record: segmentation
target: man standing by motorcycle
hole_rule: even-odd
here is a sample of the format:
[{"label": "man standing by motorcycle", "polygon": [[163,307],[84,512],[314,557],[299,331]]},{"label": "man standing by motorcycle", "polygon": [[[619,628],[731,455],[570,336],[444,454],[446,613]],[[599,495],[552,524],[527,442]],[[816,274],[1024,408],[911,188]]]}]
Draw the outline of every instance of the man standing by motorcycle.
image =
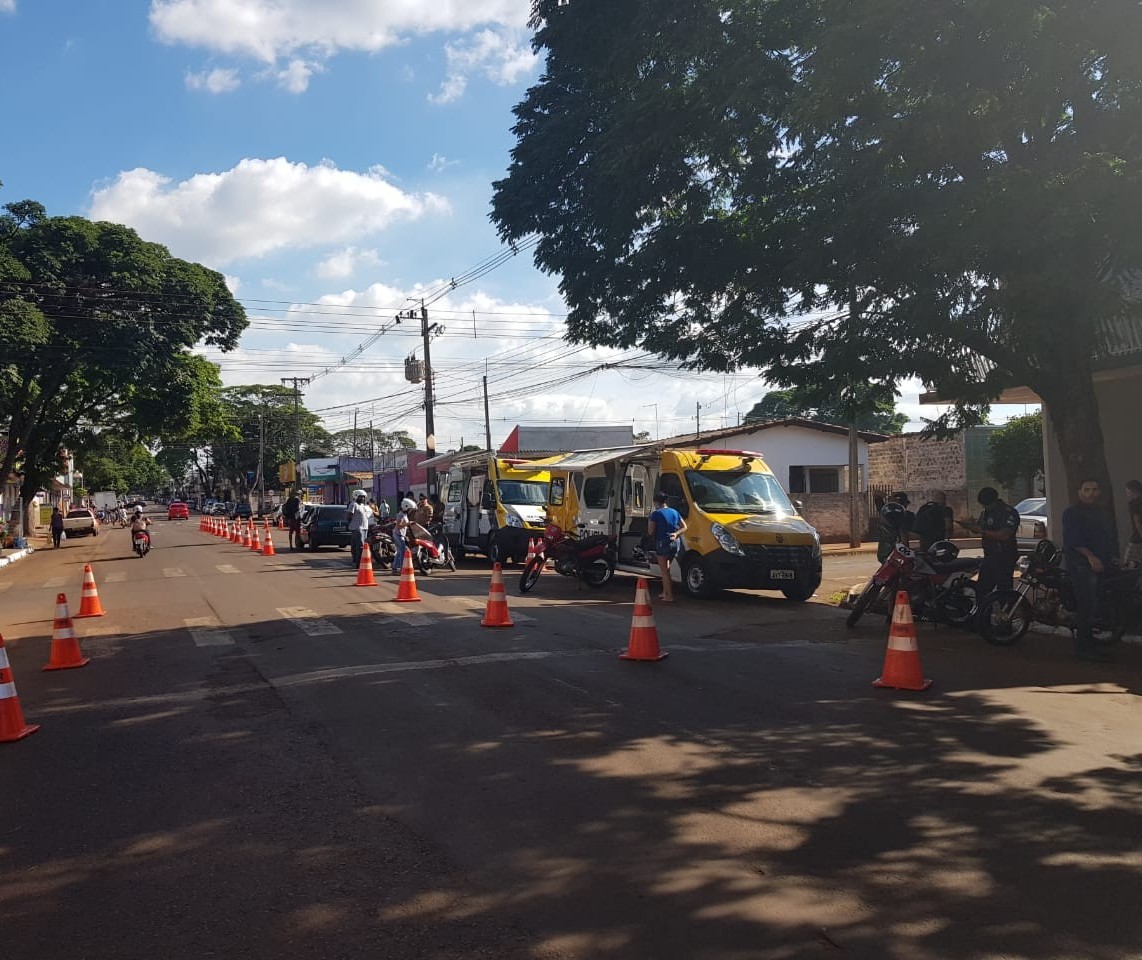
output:
[{"label": "man standing by motorcycle", "polygon": [[416,502],[406,496],[401,502],[392,534],[396,550],[392,569],[394,574],[399,576],[403,565],[407,539],[412,521],[416,510]]},{"label": "man standing by motorcycle", "polygon": [[893,551],[897,543],[908,545],[910,533],[915,525],[915,515],[906,509],[910,501],[906,493],[898,492],[892,495],[882,508],[879,515],[877,560],[883,563]]},{"label": "man standing by motorcycle", "polygon": [[1115,557],[1115,538],[1109,515],[1101,507],[1101,485],[1097,479],[1088,478],[1081,481],[1078,490],[1078,502],[1068,507],[1062,514],[1063,543],[1067,574],[1073,587],[1076,607],[1076,655],[1080,660],[1105,661],[1112,659],[1108,652],[1096,646],[1093,639],[1093,626],[1097,615],[1099,579]]},{"label": "man standing by motorcycle", "polygon": [[350,532],[350,543],[353,564],[356,568],[360,565],[367,538],[368,529],[372,518],[372,513],[367,504],[367,495],[365,491],[359,489],[354,495],[354,501],[348,509],[348,528]]},{"label": "man standing by motorcycle", "polygon": [[282,517],[288,530],[288,539],[292,549],[301,549],[301,544],[298,538],[300,530],[301,499],[295,490],[282,506]]},{"label": "man standing by motorcycle", "polygon": [[1020,520],[1018,512],[1002,500],[994,487],[984,487],[976,497],[983,509],[979,521],[981,532],[983,557],[978,576],[976,591],[977,600],[981,600],[994,590],[1012,590],[1014,571],[1018,557],[1017,536]]}]

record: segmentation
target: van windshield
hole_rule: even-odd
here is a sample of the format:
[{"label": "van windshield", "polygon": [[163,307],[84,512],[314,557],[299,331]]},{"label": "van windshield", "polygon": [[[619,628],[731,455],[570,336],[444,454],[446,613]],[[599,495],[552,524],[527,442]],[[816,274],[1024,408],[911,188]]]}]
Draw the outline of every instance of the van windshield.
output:
[{"label": "van windshield", "polygon": [[684,473],[695,503],[703,512],[711,513],[771,514],[781,516],[797,514],[785,493],[773,474],[743,471],[699,471],[689,470]]},{"label": "van windshield", "polygon": [[527,505],[542,506],[547,503],[549,482],[545,481],[527,481],[499,480],[498,485],[498,490],[501,503],[508,505]]}]

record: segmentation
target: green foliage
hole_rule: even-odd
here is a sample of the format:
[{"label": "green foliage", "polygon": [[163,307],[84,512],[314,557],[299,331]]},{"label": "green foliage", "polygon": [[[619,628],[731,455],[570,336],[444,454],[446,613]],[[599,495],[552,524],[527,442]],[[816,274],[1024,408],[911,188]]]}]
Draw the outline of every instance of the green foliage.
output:
[{"label": "green foliage", "polygon": [[143,241],[128,227],[71,217],[49,218],[34,200],[8,204],[0,223],[0,430],[9,440],[0,472],[4,476],[19,461],[24,474],[23,495],[28,498],[57,468],[60,448],[98,449],[104,434],[130,441],[185,437],[204,430],[217,419],[217,370],[188,351],[201,342],[232,350],[246,324],[244,311],[227,290],[222,274],[170,256],[165,247]]},{"label": "green foliage", "polygon": [[121,495],[141,491],[149,493],[167,489],[171,483],[171,475],[142,443],[131,441],[110,433],[103,433],[93,440],[88,448],[77,452],[77,463],[83,473],[86,487],[96,490],[112,490]]},{"label": "green foliage", "polygon": [[1041,412],[1011,418],[1004,426],[992,433],[988,439],[990,454],[990,472],[1005,488],[1031,490],[1034,479],[1044,471],[1043,442],[1043,425]]},{"label": "green foliage", "polygon": [[571,341],[618,347],[641,347],[703,369],[758,367],[772,383],[833,391],[854,411],[865,392],[888,397],[903,378],[918,376],[957,404],[943,425],[978,423],[1005,386],[1028,385],[1048,402],[1069,472],[1106,473],[1090,363],[1106,341],[1108,322],[1138,308],[1126,279],[1142,268],[1142,235],[1135,223],[1142,204],[1142,59],[1137,56],[1142,6],[1126,2],[975,0],[969,3],[919,3],[907,0],[584,0],[535,2],[536,46],[546,57],[545,74],[516,108],[516,142],[507,177],[496,183],[492,216],[505,242],[536,236],[535,263],[560,278]]},{"label": "green foliage", "polygon": [[[852,420],[851,414],[838,397],[828,392],[801,387],[769,391],[751,409],[745,416],[745,422],[788,417],[800,417],[824,423],[848,426]],[[896,412],[894,402],[883,399],[877,399],[872,410],[859,411],[856,417],[856,425],[859,430],[887,434],[899,434],[907,422],[907,415]]]},{"label": "green foliage", "polygon": [[339,456],[368,457],[371,450],[378,454],[388,451],[404,449],[415,449],[416,444],[406,430],[384,431],[370,428],[366,426],[354,431],[352,428],[335,432],[330,435],[331,454]]}]

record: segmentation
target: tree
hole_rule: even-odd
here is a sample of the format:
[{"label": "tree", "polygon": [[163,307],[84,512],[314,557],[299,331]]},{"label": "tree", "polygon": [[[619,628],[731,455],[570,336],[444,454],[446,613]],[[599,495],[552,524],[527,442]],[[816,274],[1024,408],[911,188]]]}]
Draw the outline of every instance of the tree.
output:
[{"label": "tree", "polygon": [[1011,418],[1003,427],[994,431],[988,439],[990,455],[990,472],[1004,487],[1031,495],[1034,489],[1034,481],[1044,471],[1043,440],[1043,428],[1041,411],[1031,414]]},{"label": "tree", "polygon": [[637,432],[633,434],[633,441],[636,443],[646,443],[650,442],[652,438],[650,432],[647,430]]},{"label": "tree", "polygon": [[[769,391],[745,415],[745,422],[791,417],[799,417],[826,423],[848,426],[850,422],[849,416],[834,396],[802,387]],[[859,413],[856,418],[856,425],[859,430],[887,434],[899,434],[907,422],[907,415],[896,412],[894,404],[886,400],[879,400],[872,411]]]},{"label": "tree", "polygon": [[171,473],[161,465],[143,443],[124,439],[110,432],[104,432],[98,436],[88,449],[77,453],[77,460],[81,463],[86,487],[91,490],[111,490],[121,495],[131,492],[151,493],[165,490],[171,485]]},{"label": "tree", "polygon": [[1119,0],[916,2],[912,0],[697,0],[537,0],[532,7],[536,49],[546,54],[545,74],[516,108],[516,143],[507,177],[496,183],[492,217],[502,237],[511,244],[535,234],[534,261],[559,277],[572,342],[647,349],[707,370],[757,366],[772,383],[832,390],[853,410],[864,387],[888,396],[904,377],[919,376],[956,405],[934,428],[981,423],[986,406],[1007,386],[1027,385],[1047,402],[1071,486],[1082,476],[1108,474],[1091,369],[1121,317],[1140,311],[1131,291],[1142,264],[1142,237],[1133,212],[1142,208],[1142,63],[1132,43],[1142,29],[1142,6]]},{"label": "tree", "polygon": [[[286,386],[253,384],[225,388],[222,392],[222,406],[233,433],[211,444],[209,454],[214,473],[211,488],[225,485],[247,494],[252,485],[251,474],[256,484],[260,468],[264,473],[267,487],[275,485],[280,465],[294,460],[296,431],[299,426],[303,458],[308,451],[327,456],[332,448],[331,438],[321,425],[319,417],[301,406],[295,411],[295,390]],[[264,458],[259,465],[259,452],[264,430]]]},{"label": "tree", "polygon": [[384,431],[366,426],[356,430],[352,428],[331,433],[331,451],[338,456],[367,457],[373,452],[378,453],[402,449],[415,449],[415,443],[406,430]]},{"label": "tree", "polygon": [[21,493],[26,503],[58,468],[61,450],[90,448],[104,432],[137,441],[196,429],[209,417],[210,365],[188,352],[200,342],[232,350],[246,324],[245,311],[230,294],[221,274],[171,256],[163,246],[143,241],[130,228],[73,217],[48,218],[34,201],[6,205],[0,224],[0,377],[0,434],[7,437],[0,476],[7,476],[19,461],[24,472]]}]

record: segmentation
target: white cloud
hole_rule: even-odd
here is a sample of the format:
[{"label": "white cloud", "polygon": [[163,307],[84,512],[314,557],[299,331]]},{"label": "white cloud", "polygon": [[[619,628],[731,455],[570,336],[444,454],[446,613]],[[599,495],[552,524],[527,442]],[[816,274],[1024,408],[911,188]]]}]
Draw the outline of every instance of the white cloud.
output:
[{"label": "white cloud", "polygon": [[490,23],[523,30],[530,14],[530,0],[391,0],[173,0],[151,0],[150,22],[160,40],[172,44],[183,44],[228,54],[251,56],[269,64],[302,52],[328,57],[339,51],[376,52],[412,36],[443,32],[462,33]]},{"label": "white cloud", "polygon": [[521,31],[508,29],[499,30],[485,29],[477,32],[470,40],[445,45],[449,71],[438,93],[428,95],[428,101],[438,104],[453,102],[461,97],[465,91],[469,76],[479,72],[500,86],[513,84],[535,68],[538,59]]},{"label": "white cloud", "polygon": [[226,274],[224,278],[227,287],[232,296],[237,296],[242,284],[241,279],[237,276]]},{"label": "white cloud", "polygon": [[323,68],[320,64],[299,59],[292,59],[286,68],[277,72],[276,77],[279,84],[290,93],[299,94],[307,90],[311,76],[316,73],[322,72]]},{"label": "white cloud", "polygon": [[317,276],[323,279],[346,279],[352,276],[363,267],[380,267],[384,263],[375,249],[360,249],[350,246],[331,255],[319,263],[316,269]]},{"label": "white cloud", "polygon": [[459,161],[454,160],[450,160],[438,153],[434,153],[431,159],[427,165],[427,169],[435,173],[440,173],[452,166],[458,165]]},{"label": "white cloud", "polygon": [[215,94],[229,92],[239,88],[240,82],[237,69],[227,68],[218,68],[198,73],[188,72],[185,77],[185,82],[188,89],[195,90],[203,90]]},{"label": "white cloud", "polygon": [[282,250],[348,243],[379,232],[395,223],[449,211],[448,201],[436,194],[408,194],[389,182],[380,167],[362,173],[340,170],[330,162],[314,166],[278,159],[246,159],[227,172],[198,174],[180,183],[143,167],[121,173],[115,181],[94,191],[90,214],[92,218],[128,224],[148,239],[166,244],[176,256],[217,266]]},{"label": "white cloud", "polygon": [[254,59],[270,66],[270,75],[291,92],[303,93],[311,76],[323,68],[324,62],[341,52],[374,53],[416,37],[433,34],[460,36],[478,31],[470,40],[447,44],[448,74],[439,92],[428,99],[438,103],[452,102],[463,94],[469,75],[479,71],[501,84],[511,83],[532,69],[536,60],[530,49],[526,25],[530,14],[530,0],[364,0],[151,0],[150,23],[161,42],[201,48],[216,54]]},{"label": "white cloud", "polygon": [[14,13],[16,10],[16,0],[0,0],[0,13]]}]

